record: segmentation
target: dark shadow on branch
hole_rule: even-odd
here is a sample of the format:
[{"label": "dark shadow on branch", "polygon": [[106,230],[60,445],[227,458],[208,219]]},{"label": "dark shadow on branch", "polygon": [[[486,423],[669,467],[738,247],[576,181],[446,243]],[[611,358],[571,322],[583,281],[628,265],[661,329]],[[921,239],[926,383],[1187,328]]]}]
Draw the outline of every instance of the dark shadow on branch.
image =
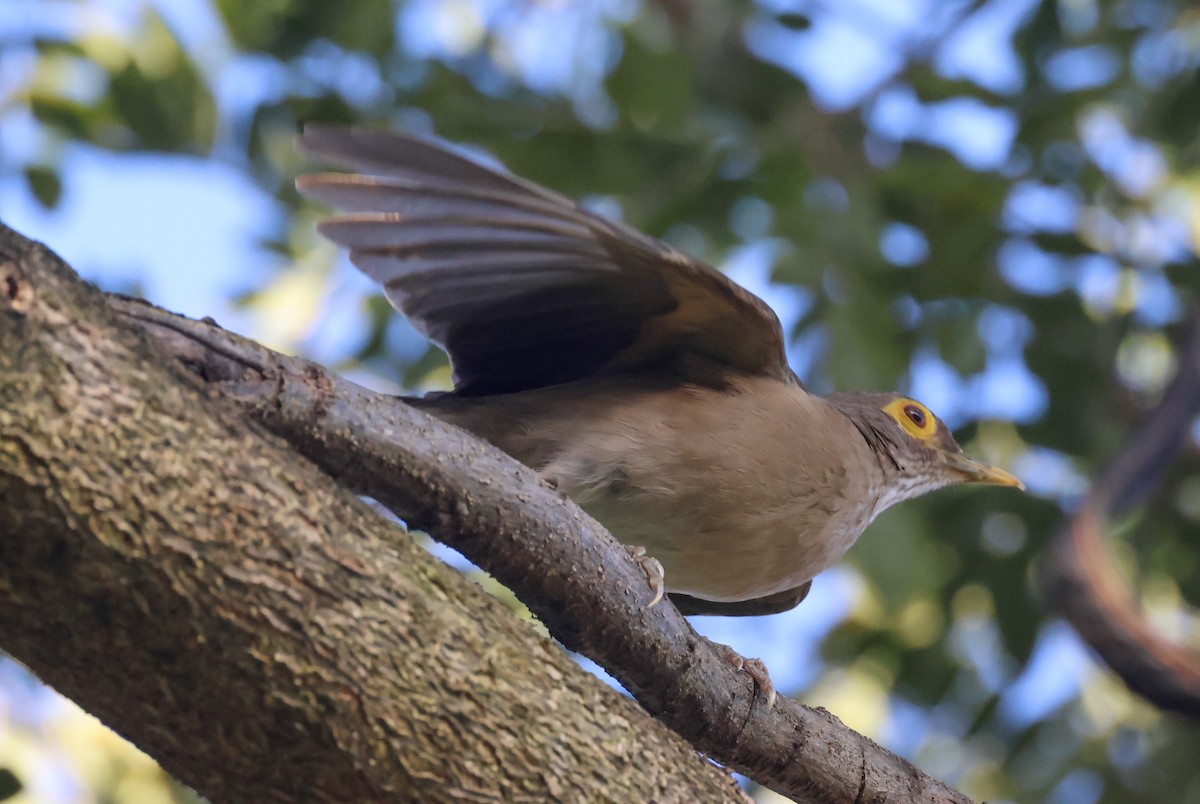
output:
[{"label": "dark shadow on branch", "polygon": [[1056,536],[1042,569],[1041,584],[1052,604],[1070,621],[1080,635],[1130,688],[1160,708],[1200,718],[1200,656],[1167,640],[1151,626],[1118,570],[1103,540],[1108,518],[1142,501],[1157,485],[1166,466],[1188,441],[1190,426],[1200,406],[1200,301],[1191,308],[1179,349],[1179,370],[1157,406],[1145,419],[1105,471],[1096,480],[1073,518]]}]

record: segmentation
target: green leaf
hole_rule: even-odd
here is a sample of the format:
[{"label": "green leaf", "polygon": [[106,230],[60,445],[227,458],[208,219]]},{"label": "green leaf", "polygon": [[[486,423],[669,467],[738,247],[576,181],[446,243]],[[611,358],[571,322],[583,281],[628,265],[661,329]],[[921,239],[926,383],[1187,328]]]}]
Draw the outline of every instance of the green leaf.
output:
[{"label": "green leaf", "polygon": [[794,12],[785,12],[777,15],[776,20],[779,24],[791,30],[798,31],[809,30],[812,26],[812,21],[810,17],[802,13]]},{"label": "green leaf", "polygon": [[23,790],[23,785],[13,771],[6,767],[0,767],[0,802],[14,797]]},{"label": "green leaf", "polygon": [[396,23],[388,0],[344,0],[335,4],[321,0],[266,0],[250,3],[239,0],[216,0],[216,5],[234,42],[244,49],[268,52],[286,60],[299,55],[317,39],[329,40],[349,50],[357,50],[381,55],[393,50]]},{"label": "green leaf", "polygon": [[59,129],[66,135],[73,138],[92,142],[97,128],[96,122],[99,116],[95,110],[80,103],[47,93],[34,91],[30,96],[29,101],[31,111],[37,120]]},{"label": "green leaf", "polygon": [[640,131],[661,132],[675,130],[691,111],[695,103],[693,66],[685,54],[676,49],[654,49],[645,45],[636,37],[627,37],[621,62],[608,81],[607,87],[623,118]]},{"label": "green leaf", "polygon": [[63,187],[60,175],[57,170],[51,167],[34,165],[25,168],[24,175],[27,183],[31,191],[40,204],[47,209],[52,209],[56,207],[61,197]]},{"label": "green leaf", "polygon": [[203,151],[211,147],[215,135],[216,119],[215,102],[205,80],[160,16],[152,10],[145,13],[139,37],[133,46],[133,57],[110,76],[110,91],[113,107],[119,119],[127,125],[145,149],[167,151]]}]

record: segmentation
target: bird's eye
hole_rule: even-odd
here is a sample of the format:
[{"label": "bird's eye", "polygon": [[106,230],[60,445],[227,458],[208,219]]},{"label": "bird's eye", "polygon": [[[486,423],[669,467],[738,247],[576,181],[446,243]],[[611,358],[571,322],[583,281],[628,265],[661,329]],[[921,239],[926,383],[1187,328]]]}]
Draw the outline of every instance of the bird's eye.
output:
[{"label": "bird's eye", "polygon": [[937,421],[931,412],[925,406],[909,398],[897,397],[883,407],[883,411],[892,417],[903,429],[907,434],[922,441],[929,441],[936,438],[938,430]]},{"label": "bird's eye", "polygon": [[915,405],[909,404],[903,408],[904,415],[917,427],[922,429],[926,426],[927,420],[926,414],[922,409]]}]

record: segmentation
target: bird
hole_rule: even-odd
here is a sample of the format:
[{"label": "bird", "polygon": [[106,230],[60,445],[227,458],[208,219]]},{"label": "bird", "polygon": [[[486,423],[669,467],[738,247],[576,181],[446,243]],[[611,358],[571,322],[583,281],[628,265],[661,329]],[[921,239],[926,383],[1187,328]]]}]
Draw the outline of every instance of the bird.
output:
[{"label": "bird", "polygon": [[789,610],[806,598],[814,577],[840,560],[877,515],[891,506],[945,486],[969,483],[1024,488],[1014,474],[966,456],[945,423],[919,401],[901,393],[849,392],[820,396],[809,392],[788,364],[782,325],[770,306],[712,266],[528,180],[487,164],[435,137],[367,128],[308,123],[297,140],[301,152],[341,170],[299,176],[300,193],[338,212],[318,223],[319,232],[349,250],[350,261],[380,284],[389,302],[450,357],[454,390],[404,400],[491,443],[526,465],[588,512],[636,555],[658,565],[659,585],[684,615],[764,615]]}]

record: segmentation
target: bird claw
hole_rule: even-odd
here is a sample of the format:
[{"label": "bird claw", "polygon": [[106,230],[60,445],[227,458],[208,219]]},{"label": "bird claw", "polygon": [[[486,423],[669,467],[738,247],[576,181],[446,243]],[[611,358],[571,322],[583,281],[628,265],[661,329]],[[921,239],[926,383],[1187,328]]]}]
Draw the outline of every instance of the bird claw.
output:
[{"label": "bird claw", "polygon": [[748,659],[740,655],[729,646],[711,641],[710,643],[722,658],[733,666],[736,670],[746,673],[754,683],[756,688],[756,697],[761,694],[768,710],[772,708],[777,699],[777,691],[762,660],[755,658]]},{"label": "bird claw", "polygon": [[757,692],[765,698],[764,704],[769,711],[777,700],[777,691],[765,665],[761,659],[754,658],[748,659],[743,658],[738,667],[749,675],[756,686]]},{"label": "bird claw", "polygon": [[557,474],[551,473],[538,473],[541,481],[558,493],[561,499],[569,499],[569,496],[562,487],[560,478]]},{"label": "bird claw", "polygon": [[652,600],[646,605],[646,609],[652,608],[662,601],[665,595],[665,571],[661,563],[655,558],[648,555],[644,546],[624,545],[627,552],[641,567],[654,594]]}]

